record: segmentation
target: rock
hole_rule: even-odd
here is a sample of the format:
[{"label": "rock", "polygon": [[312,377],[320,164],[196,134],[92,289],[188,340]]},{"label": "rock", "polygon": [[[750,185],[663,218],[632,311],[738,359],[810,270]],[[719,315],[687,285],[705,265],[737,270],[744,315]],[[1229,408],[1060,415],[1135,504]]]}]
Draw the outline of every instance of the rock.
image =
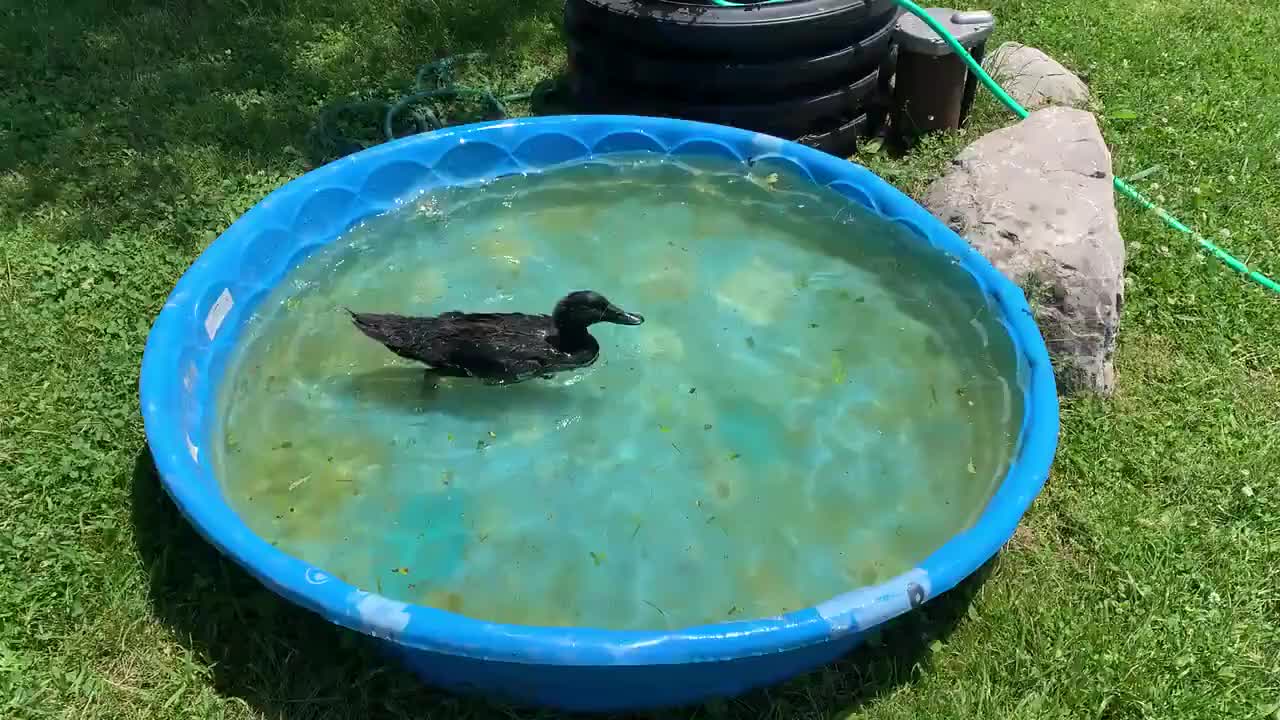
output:
[{"label": "rock", "polygon": [[1114,387],[1113,354],[1123,300],[1125,249],[1119,232],[1112,183],[1111,158],[1092,113],[1068,108],[1050,108],[1035,112],[1019,124],[990,133],[963,150],[953,161],[952,169],[929,187],[922,203],[1026,292],[1050,351],[1061,392],[1093,391],[1108,396]]},{"label": "rock", "polygon": [[1073,107],[1084,107],[1088,102],[1090,95],[1087,85],[1074,74],[1049,56],[1038,49],[1013,42],[1006,42],[985,60],[984,68],[1012,97],[1030,111],[1050,105],[1061,105]]}]

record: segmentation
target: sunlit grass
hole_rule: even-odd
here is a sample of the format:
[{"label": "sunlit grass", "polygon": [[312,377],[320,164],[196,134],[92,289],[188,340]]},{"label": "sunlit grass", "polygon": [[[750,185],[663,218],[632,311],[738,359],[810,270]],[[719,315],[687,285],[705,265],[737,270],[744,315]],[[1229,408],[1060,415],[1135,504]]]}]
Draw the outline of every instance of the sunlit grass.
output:
[{"label": "sunlit grass", "polygon": [[[194,535],[159,492],[146,464],[136,397],[137,372],[148,325],[177,277],[205,245],[255,201],[310,167],[305,136],[321,106],[346,96],[391,96],[411,84],[416,65],[444,54],[481,49],[493,57],[466,77],[512,93],[553,75],[563,66],[558,0],[270,0],[192,3],[43,1],[0,9],[0,483],[0,716],[8,718],[422,718],[511,717],[507,708],[435,695],[370,651],[360,638],[299,613],[220,558]],[[1280,302],[1209,260],[1150,216],[1119,201],[1129,260],[1115,399],[1066,402],[1061,452],[1051,482],[971,603],[930,603],[845,663],[769,691],[672,715],[705,718],[1266,718],[1280,699]],[[1000,36],[1041,47],[1087,75],[1119,175],[1164,166],[1140,186],[1173,212],[1273,276],[1280,272],[1280,15],[1263,0],[1215,4],[1137,0],[994,0]],[[964,143],[1010,118],[984,98],[969,132],[932,143],[905,161],[870,154],[861,159],[916,194]]]}]

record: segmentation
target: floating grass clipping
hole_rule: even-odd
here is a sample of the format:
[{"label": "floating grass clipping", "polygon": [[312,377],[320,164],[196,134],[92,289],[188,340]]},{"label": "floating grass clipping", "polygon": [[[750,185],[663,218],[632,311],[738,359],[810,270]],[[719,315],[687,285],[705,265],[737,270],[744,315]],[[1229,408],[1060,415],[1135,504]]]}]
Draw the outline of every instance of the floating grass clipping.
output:
[{"label": "floating grass clipping", "polygon": [[847,373],[842,359],[839,354],[833,352],[832,359],[832,380],[834,385],[842,385],[846,383],[847,379]]},{"label": "floating grass clipping", "polygon": [[666,614],[664,610],[652,602],[647,600],[643,600],[644,603],[652,608],[665,618]]}]

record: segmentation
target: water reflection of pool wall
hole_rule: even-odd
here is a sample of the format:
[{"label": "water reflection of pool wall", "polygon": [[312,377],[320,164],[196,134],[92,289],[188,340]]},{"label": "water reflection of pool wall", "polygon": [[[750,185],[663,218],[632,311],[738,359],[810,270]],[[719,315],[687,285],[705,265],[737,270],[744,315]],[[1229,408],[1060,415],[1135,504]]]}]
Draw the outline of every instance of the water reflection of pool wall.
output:
[{"label": "water reflection of pool wall", "polygon": [[[427,680],[450,688],[481,690],[528,702],[585,710],[666,705],[737,692],[781,679],[840,656],[859,641],[863,631],[950,588],[990,558],[1007,539],[1046,478],[1056,446],[1058,425],[1055,386],[1044,345],[1021,292],[926,211],[863,168],[806,148],[738,130],[661,119],[596,117],[547,118],[464,127],[390,143],[337,161],[284,186],[245,214],[194,263],[169,297],[148,338],[140,389],[148,438],[167,491],[203,536],[284,597],[337,623],[382,638]],[[953,256],[986,292],[1017,356],[1023,424],[1008,475],[975,523],[913,569],[876,587],[862,588],[780,617],[655,632],[615,632],[576,628],[534,628],[486,623],[429,607],[401,603],[337,580],[323,570],[284,554],[251,532],[228,506],[211,469],[208,447],[218,382],[249,314],[291,267],[362,220],[409,201],[427,189],[540,170],[605,154],[645,152],[707,156],[752,163],[755,174],[798,173],[911,230],[917,239]]]}]

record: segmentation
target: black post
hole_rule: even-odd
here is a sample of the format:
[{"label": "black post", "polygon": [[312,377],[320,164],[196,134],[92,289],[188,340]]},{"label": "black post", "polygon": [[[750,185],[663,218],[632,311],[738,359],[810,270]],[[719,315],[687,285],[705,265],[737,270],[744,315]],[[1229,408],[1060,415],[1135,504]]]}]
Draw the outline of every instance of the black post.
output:
[{"label": "black post", "polygon": [[[964,128],[967,124],[971,108],[976,93],[977,75],[969,71],[965,84],[960,114],[960,123],[959,127]],[[970,54],[977,63],[981,64],[985,56],[986,41],[983,41],[971,50]]]}]

